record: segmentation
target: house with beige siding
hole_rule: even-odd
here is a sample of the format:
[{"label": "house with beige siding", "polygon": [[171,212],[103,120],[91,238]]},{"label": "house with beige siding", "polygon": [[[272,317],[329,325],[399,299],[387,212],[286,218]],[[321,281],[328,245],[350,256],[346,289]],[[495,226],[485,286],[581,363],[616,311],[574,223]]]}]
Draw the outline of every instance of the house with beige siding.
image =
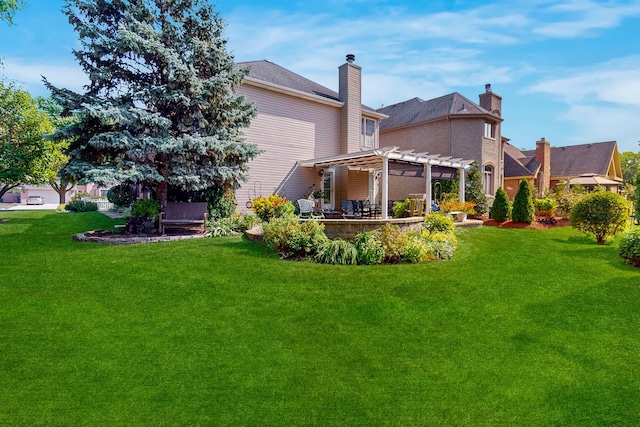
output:
[{"label": "house with beige siding", "polygon": [[[496,189],[502,185],[504,174],[503,152],[506,139],[501,136],[501,124],[503,120],[501,116],[502,102],[501,96],[492,91],[491,84],[486,84],[484,93],[479,94],[479,105],[457,92],[429,100],[415,98],[378,109],[377,111],[390,117],[380,122],[380,146],[397,146],[403,149],[414,149],[419,152],[436,153],[445,156],[475,160],[479,165],[484,176],[485,193],[490,197],[494,196]],[[423,182],[405,177],[394,177],[390,182],[390,197],[398,198],[408,190],[414,193],[423,193]],[[443,175],[443,179],[456,178]]]},{"label": "house with beige siding", "polygon": [[544,137],[537,141],[535,150],[520,150],[509,143],[505,144],[504,156],[505,166],[504,189],[512,200],[515,195],[521,180],[526,179],[537,188],[539,198],[549,189],[553,189],[561,180],[572,185],[581,185],[589,189],[597,185],[604,187],[607,191],[616,192],[623,186],[623,180],[621,166],[616,141],[581,144],[570,146],[551,147],[550,143]]},{"label": "house with beige siding", "polygon": [[362,104],[361,86],[362,70],[355,62],[355,55],[347,55],[347,61],[338,68],[339,88],[336,92],[269,61],[239,62],[237,67],[250,69],[241,86],[236,88],[236,93],[253,101],[257,108],[257,116],[245,131],[246,141],[257,145],[263,152],[249,163],[249,179],[236,193],[239,211],[247,211],[254,198],[276,193],[293,200],[308,196],[311,191],[319,189],[325,193],[322,207],[339,209],[341,199],[366,199],[373,200],[379,191],[373,173],[342,166],[325,168],[303,167],[297,163],[301,160],[327,157],[379,148],[379,122],[388,116]]}]

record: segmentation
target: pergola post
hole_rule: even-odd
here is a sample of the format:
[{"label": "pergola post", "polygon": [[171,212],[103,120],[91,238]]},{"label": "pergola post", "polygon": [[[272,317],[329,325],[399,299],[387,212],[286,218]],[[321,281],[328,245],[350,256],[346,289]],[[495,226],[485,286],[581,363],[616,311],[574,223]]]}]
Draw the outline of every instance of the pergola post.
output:
[{"label": "pergola post", "polygon": [[460,202],[465,202],[465,169],[463,168],[459,168],[459,178],[460,176],[459,183],[459,198]]},{"label": "pergola post", "polygon": [[381,215],[382,219],[388,219],[388,199],[389,201],[388,193],[389,185],[388,187],[389,173],[389,162],[387,157],[383,157],[382,162],[381,181],[382,179],[382,190],[381,211]]},{"label": "pergola post", "polygon": [[431,164],[425,164],[426,187],[426,214],[429,214],[431,211],[432,189],[432,185]]}]

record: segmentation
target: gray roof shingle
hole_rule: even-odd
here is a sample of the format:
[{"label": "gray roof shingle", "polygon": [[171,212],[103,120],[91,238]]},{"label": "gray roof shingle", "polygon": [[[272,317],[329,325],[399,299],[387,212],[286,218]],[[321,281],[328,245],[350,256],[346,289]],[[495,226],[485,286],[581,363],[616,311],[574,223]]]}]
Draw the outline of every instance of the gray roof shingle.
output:
[{"label": "gray roof shingle", "polygon": [[453,115],[472,115],[483,114],[494,115],[457,92],[455,92],[444,96],[426,101],[417,97],[406,101],[384,107],[377,110],[379,112],[387,115],[390,117],[382,121],[379,130],[383,130],[415,124],[448,116]]},{"label": "gray roof shingle", "polygon": [[[587,173],[593,173],[604,176],[608,174],[609,168],[614,151],[617,145],[616,141],[603,142],[560,147],[552,147],[550,152],[551,162],[551,176],[556,177],[565,177],[578,176]],[[523,151],[525,155],[535,157],[535,150]]]},{"label": "gray roof shingle", "polygon": [[[306,93],[315,95],[337,101],[340,101],[338,93],[272,62],[267,60],[240,62],[236,63],[237,67],[242,69],[249,68],[249,72],[248,76],[255,79]],[[362,109],[372,112],[376,111],[372,108],[362,104]]]}]

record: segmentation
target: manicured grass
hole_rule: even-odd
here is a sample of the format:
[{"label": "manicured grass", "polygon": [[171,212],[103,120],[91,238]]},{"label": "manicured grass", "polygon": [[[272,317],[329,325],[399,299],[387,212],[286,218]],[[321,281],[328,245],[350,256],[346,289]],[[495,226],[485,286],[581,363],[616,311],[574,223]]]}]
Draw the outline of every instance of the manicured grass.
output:
[{"label": "manicured grass", "polygon": [[640,271],[622,263],[615,244],[600,246],[567,227],[544,231],[485,228],[458,231],[460,249],[451,261],[416,265],[372,266],[330,266],[279,260],[273,252],[239,238],[206,239],[132,246],[111,246],[71,241],[71,233],[109,227],[113,221],[98,213],[69,214],[35,211],[27,212],[0,212],[0,241],[0,391],[0,425],[610,425],[638,425],[640,415]]}]

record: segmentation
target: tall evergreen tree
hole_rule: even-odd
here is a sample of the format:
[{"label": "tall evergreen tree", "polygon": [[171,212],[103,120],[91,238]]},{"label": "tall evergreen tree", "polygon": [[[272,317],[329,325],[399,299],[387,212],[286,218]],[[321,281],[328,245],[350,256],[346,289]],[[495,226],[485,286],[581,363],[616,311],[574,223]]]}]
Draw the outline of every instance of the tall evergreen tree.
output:
[{"label": "tall evergreen tree", "polygon": [[532,189],[528,181],[523,178],[519,184],[519,188],[514,198],[511,216],[514,222],[530,223],[534,221],[535,217],[535,211],[532,194]]},{"label": "tall evergreen tree", "polygon": [[243,128],[248,126],[256,111],[252,103],[233,92],[234,86],[240,84],[248,71],[238,70],[226,48],[227,39],[223,38],[224,22],[205,0],[66,0],[64,11],[79,36],[83,48],[73,52],[91,82],[82,94],[55,87],[44,80],[54,97],[68,112],[74,112],[78,121],[58,130],[56,137],[70,141],[69,153],[70,159],[65,171],[74,178],[103,184],[120,183],[146,183],[155,188],[157,197],[164,208],[169,186],[191,191],[218,188],[233,190],[246,180],[247,162],[259,154],[257,147],[244,141]]},{"label": "tall evergreen tree", "polygon": [[490,211],[491,217],[497,221],[501,222],[505,221],[509,219],[510,213],[510,204],[508,196],[504,190],[500,186],[495,194],[495,198]]},{"label": "tall evergreen tree", "polygon": [[475,207],[474,209],[477,215],[481,216],[487,213],[489,209],[488,204],[488,200],[484,190],[482,179],[480,172],[478,163],[474,160],[470,169],[467,174],[465,182],[465,200],[475,203]]},{"label": "tall evergreen tree", "polygon": [[633,204],[634,208],[634,213],[633,213],[636,223],[640,225],[640,173],[639,171],[635,177],[635,179],[634,200]]}]

